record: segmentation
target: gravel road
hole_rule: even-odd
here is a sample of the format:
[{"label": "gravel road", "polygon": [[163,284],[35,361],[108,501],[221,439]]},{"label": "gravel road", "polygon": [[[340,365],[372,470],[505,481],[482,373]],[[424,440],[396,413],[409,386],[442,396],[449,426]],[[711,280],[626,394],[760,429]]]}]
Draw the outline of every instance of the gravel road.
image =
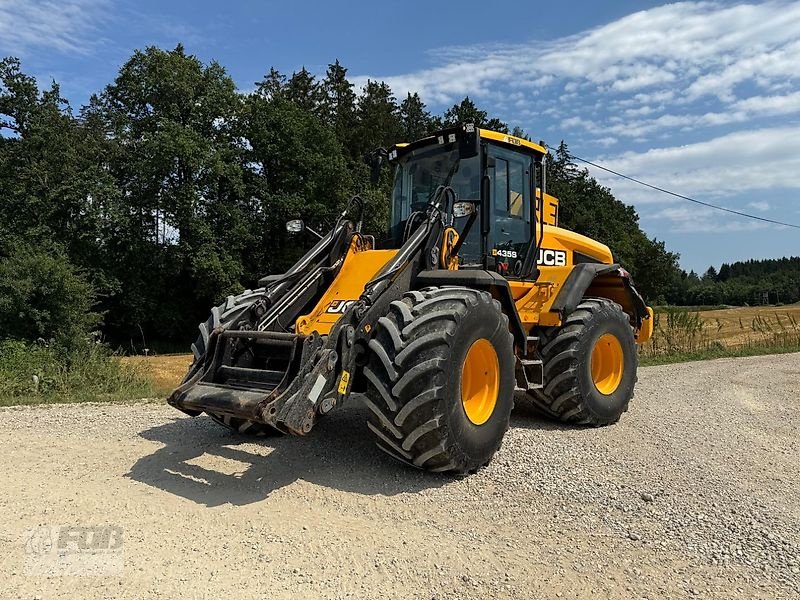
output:
[{"label": "gravel road", "polygon": [[[190,419],[161,404],[75,405],[0,409],[0,573],[6,598],[108,597],[431,598],[797,598],[800,586],[800,354],[724,360],[641,369],[635,402],[617,426],[600,429],[561,427],[537,417],[528,406],[518,406],[502,449],[490,466],[474,476],[460,479],[416,472],[379,454],[365,435],[365,411],[357,405],[336,410],[305,439],[283,438],[255,441],[231,435],[204,417]],[[34,576],[26,531],[44,526],[109,526],[123,529],[122,575],[100,577]]]}]

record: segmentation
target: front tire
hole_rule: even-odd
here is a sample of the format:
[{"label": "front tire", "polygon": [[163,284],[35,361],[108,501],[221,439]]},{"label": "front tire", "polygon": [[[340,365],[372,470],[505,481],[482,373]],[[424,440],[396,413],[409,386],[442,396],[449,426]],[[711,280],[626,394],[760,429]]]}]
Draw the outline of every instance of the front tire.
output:
[{"label": "front tire", "polygon": [[513,404],[514,372],[513,338],[499,303],[485,292],[460,288],[428,288],[407,293],[402,299],[391,303],[389,313],[377,321],[375,337],[369,343],[369,360],[363,371],[367,385],[365,402],[371,412],[367,424],[379,448],[400,461],[431,471],[465,473],[476,471],[489,462],[500,446],[508,425]]},{"label": "front tire", "polygon": [[638,359],[633,330],[621,306],[605,298],[586,298],[567,318],[561,327],[543,332],[541,353],[543,362],[544,387],[527,394],[536,407],[545,414],[565,422],[593,426],[602,426],[615,423],[627,409],[632,398],[637,377]]}]

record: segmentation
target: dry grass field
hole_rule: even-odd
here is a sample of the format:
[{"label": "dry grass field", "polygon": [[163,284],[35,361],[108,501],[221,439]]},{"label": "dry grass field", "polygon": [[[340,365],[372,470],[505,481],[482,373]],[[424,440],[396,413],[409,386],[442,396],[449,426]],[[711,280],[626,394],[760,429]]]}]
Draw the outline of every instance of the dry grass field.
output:
[{"label": "dry grass field", "polygon": [[724,309],[695,311],[668,307],[656,309],[653,339],[641,348],[640,353],[645,362],[674,362],[678,360],[712,358],[726,356],[766,354],[800,350],[800,304],[784,306],[762,307],[740,307]]},{"label": "dry grass field", "polygon": [[796,331],[800,332],[800,304],[795,304],[779,307],[740,307],[727,309],[706,311],[697,313],[703,321],[703,332],[707,334],[712,341],[718,341],[728,346],[742,345],[755,338],[761,336],[762,332]]},{"label": "dry grass field", "polygon": [[121,360],[127,364],[139,366],[145,368],[151,377],[153,384],[157,391],[166,394],[178,385],[188,370],[193,358],[191,353],[185,354],[175,354],[125,357]]}]

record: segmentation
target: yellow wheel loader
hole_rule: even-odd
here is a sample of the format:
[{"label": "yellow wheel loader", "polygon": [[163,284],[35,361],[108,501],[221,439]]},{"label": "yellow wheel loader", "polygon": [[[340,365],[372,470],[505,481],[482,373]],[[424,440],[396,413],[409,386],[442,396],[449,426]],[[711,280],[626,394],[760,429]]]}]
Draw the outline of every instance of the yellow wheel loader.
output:
[{"label": "yellow wheel loader", "polygon": [[[367,427],[377,446],[395,459],[430,471],[470,473],[489,463],[507,431],[515,395],[527,395],[540,411],[562,421],[595,427],[615,423],[628,406],[637,377],[637,344],[650,339],[654,316],[605,245],[558,227],[558,200],[546,193],[546,148],[523,139],[464,124],[376,154],[376,166],[386,159],[395,169],[389,232],[379,240],[361,231],[364,203],[356,195],[331,229],[287,272],[263,277],[259,285],[213,309],[193,347],[195,359],[184,381],[167,401],[190,416],[205,413],[224,426],[255,435],[279,433],[307,435],[320,418],[357,395],[368,408]],[[302,221],[289,221],[287,230],[303,231]]]}]

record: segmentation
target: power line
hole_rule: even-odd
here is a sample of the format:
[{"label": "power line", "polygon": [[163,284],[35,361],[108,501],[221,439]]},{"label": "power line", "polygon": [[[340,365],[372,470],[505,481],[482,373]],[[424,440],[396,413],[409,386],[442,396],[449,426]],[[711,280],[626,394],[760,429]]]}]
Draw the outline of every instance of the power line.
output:
[{"label": "power line", "polygon": [[793,228],[800,229],[800,225],[788,223],[754,215],[731,209],[701,201],[648,183],[640,180],[623,174],[585,159],[575,156],[570,156],[574,159],[610,173],[622,178],[636,183],[660,192],[707,207],[744,217],[753,219],[769,223]]}]

